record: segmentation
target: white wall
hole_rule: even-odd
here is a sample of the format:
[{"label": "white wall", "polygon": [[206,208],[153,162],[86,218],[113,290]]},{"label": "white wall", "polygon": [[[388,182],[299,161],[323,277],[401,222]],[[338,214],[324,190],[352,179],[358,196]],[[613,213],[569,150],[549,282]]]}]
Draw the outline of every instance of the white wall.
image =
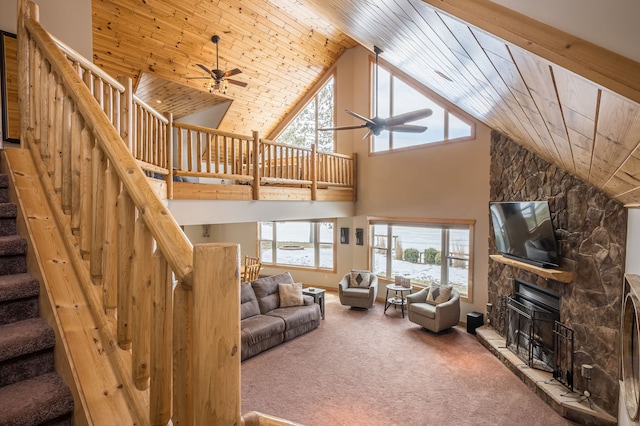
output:
[{"label": "white wall", "polygon": [[640,16],[640,2],[636,0],[538,0],[534,1],[526,0],[492,0],[494,2],[569,33],[627,57],[640,62],[640,49],[636,48],[640,38],[640,26],[637,21]]},{"label": "white wall", "polygon": [[[93,54],[92,45],[92,17],[91,0],[72,0],[56,1],[34,0],[39,7],[40,23],[46,30],[78,52],[86,58],[92,58]],[[17,0],[0,0],[0,29],[14,34],[17,30]]]}]

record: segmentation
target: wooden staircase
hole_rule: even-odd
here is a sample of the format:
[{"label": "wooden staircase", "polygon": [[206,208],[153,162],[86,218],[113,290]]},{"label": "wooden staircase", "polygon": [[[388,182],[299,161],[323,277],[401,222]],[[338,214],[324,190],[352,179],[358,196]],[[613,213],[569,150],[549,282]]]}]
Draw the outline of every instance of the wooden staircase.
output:
[{"label": "wooden staircase", "polygon": [[0,175],[0,425],[71,425],[74,402],[70,389],[55,371],[53,350],[56,343],[55,331],[40,316],[38,300],[41,286],[35,277],[27,272],[27,242],[25,238],[16,234],[17,205],[8,202],[8,182],[7,175]]}]

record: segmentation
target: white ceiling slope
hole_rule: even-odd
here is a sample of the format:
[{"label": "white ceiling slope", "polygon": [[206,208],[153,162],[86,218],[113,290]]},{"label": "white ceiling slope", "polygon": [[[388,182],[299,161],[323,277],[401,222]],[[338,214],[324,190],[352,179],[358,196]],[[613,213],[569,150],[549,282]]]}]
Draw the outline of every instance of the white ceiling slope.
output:
[{"label": "white ceiling slope", "polygon": [[632,206],[640,202],[640,155],[637,151],[640,137],[640,63],[486,0],[384,0],[373,2],[334,0],[303,0],[301,1],[365,47],[376,45],[384,50],[385,59],[489,126],[501,132],[552,163],[599,188],[622,203]]}]

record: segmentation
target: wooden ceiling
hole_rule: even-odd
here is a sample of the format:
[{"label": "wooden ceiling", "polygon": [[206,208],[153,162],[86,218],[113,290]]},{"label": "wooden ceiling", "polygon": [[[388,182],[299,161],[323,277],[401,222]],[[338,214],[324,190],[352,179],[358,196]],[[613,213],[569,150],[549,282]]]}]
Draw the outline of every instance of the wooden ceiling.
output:
[{"label": "wooden ceiling", "polygon": [[93,0],[94,61],[113,75],[139,76],[142,71],[198,88],[203,82],[186,78],[202,75],[195,63],[214,64],[216,47],[209,40],[213,33],[221,35],[220,51],[221,69],[242,68],[237,78],[249,83],[248,89],[232,88],[228,94],[235,99],[220,128],[241,133],[256,129],[267,135],[342,52],[358,43],[369,48],[375,44],[384,50],[384,59],[491,127],[508,136],[544,158],[628,205],[640,204],[640,64],[532,20],[486,0],[317,0],[223,1],[183,0],[108,1]]}]

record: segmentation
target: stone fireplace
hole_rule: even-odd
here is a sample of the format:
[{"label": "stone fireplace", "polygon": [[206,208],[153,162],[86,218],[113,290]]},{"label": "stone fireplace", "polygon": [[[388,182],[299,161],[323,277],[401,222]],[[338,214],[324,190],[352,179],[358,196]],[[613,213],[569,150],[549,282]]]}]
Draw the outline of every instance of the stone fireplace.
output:
[{"label": "stone fireplace", "polygon": [[[588,386],[580,372],[581,364],[593,365],[592,378],[588,385],[594,404],[612,416],[617,417],[619,383],[620,335],[619,329],[622,304],[627,214],[623,206],[595,188],[566,173],[496,132],[492,134],[491,156],[490,201],[516,201],[545,200],[549,202],[561,260],[561,268],[575,272],[573,281],[565,284],[519,268],[489,260],[488,301],[493,306],[487,317],[497,333],[507,339],[509,331],[509,314],[508,299],[514,297],[514,283],[516,279],[529,283],[552,294],[557,294],[562,301],[559,305],[559,320],[573,331],[573,372],[566,372],[573,380],[573,388],[580,393]],[[490,238],[490,254],[497,253],[494,240]]]}]

